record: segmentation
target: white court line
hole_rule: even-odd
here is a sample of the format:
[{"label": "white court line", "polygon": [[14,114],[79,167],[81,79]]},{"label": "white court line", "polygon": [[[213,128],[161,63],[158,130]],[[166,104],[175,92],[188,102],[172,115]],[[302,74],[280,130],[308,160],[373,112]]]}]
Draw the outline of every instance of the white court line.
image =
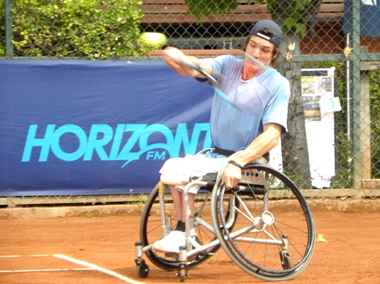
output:
[{"label": "white court line", "polygon": [[144,284],[144,282],[139,282],[117,273],[99,266],[94,264],[89,263],[84,261],[67,256],[60,254],[48,255],[50,254],[36,254],[34,255],[0,255],[0,258],[7,258],[30,257],[51,257],[51,256],[84,266],[86,267],[84,268],[50,269],[42,269],[20,270],[0,270],[0,273],[16,273],[39,272],[48,272],[71,271],[78,271],[82,270],[83,271],[88,270],[86,271],[94,270],[105,273],[109,275],[117,278],[126,282],[130,284]]},{"label": "white court line", "polygon": [[71,271],[82,271],[87,270],[85,271],[92,270],[92,271],[95,269],[91,268],[65,268],[61,269],[39,269],[21,270],[0,270],[0,273],[21,273],[40,272],[54,272]]},{"label": "white court line", "polygon": [[51,255],[47,254],[37,254],[33,255],[0,255],[0,258],[10,258],[25,257],[51,257]]},{"label": "white court line", "polygon": [[131,284],[142,284],[145,282],[139,282],[122,275],[110,270],[104,268],[97,265],[93,264],[77,259],[67,256],[60,254],[55,254],[52,256],[62,259],[81,265],[107,274],[109,275],[117,278]]}]

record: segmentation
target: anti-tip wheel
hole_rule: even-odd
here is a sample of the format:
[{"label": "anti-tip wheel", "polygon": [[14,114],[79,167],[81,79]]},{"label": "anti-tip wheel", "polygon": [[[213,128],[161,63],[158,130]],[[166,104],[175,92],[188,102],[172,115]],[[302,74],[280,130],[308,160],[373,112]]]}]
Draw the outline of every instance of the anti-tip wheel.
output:
[{"label": "anti-tip wheel", "polygon": [[150,271],[148,266],[143,260],[137,267],[137,273],[140,277],[145,278],[148,276]]},{"label": "anti-tip wheel", "polygon": [[283,269],[286,270],[291,268],[292,266],[292,262],[290,257],[290,253],[288,251],[284,250],[280,252],[280,256]]}]

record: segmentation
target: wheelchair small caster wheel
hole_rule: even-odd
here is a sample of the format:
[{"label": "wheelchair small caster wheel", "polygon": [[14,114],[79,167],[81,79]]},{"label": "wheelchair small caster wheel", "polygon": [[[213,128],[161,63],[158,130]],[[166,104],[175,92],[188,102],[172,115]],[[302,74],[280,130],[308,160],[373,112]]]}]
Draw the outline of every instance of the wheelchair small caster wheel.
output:
[{"label": "wheelchair small caster wheel", "polygon": [[180,282],[185,282],[186,277],[188,276],[188,272],[187,269],[186,264],[180,264],[178,268],[177,278],[178,276],[180,280]]},{"label": "wheelchair small caster wheel", "polygon": [[180,282],[185,282],[185,280],[188,275],[186,271],[180,271],[178,276],[180,280]]},{"label": "wheelchair small caster wheel", "polygon": [[290,269],[292,266],[292,264],[290,254],[288,251],[284,250],[280,252],[281,263],[284,270]]},{"label": "wheelchair small caster wheel", "polygon": [[149,275],[149,268],[147,264],[142,260],[138,266],[137,267],[137,273],[140,277],[145,278]]},{"label": "wheelchair small caster wheel", "polygon": [[186,276],[180,276],[180,282],[185,282]]}]

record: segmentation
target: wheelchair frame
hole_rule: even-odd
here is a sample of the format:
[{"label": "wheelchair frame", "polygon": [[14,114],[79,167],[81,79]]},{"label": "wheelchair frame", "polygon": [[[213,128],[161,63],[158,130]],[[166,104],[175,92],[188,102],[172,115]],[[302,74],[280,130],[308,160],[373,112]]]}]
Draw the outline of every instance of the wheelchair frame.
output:
[{"label": "wheelchair frame", "polygon": [[[188,246],[180,248],[179,254],[157,252],[152,250],[153,242],[167,235],[172,230],[173,214],[173,205],[170,198],[170,194],[166,194],[167,186],[160,182],[154,188],[147,201],[143,211],[140,226],[140,241],[136,243],[136,262],[138,275],[144,278],[149,275],[149,268],[143,257],[144,253],[155,266],[165,270],[176,270],[181,282],[185,281],[189,270],[202,263],[214,255],[221,246],[230,258],[244,271],[253,276],[266,281],[281,281],[291,279],[298,275],[306,268],[312,257],[315,245],[315,232],[314,221],[309,207],[306,200],[296,185],[284,174],[266,165],[256,163],[252,163],[244,167],[242,178],[238,186],[228,191],[224,187],[220,186],[221,176],[216,173],[190,177],[184,189],[183,200],[186,208],[188,208],[188,190],[195,185],[202,187],[198,192],[194,217],[187,216],[185,234]],[[211,220],[209,212],[208,207],[211,211]]]}]

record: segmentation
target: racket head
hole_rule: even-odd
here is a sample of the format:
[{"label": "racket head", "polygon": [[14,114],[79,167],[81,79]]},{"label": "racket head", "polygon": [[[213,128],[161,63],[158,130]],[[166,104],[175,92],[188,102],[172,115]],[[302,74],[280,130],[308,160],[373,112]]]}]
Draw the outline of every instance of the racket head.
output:
[{"label": "racket head", "polygon": [[199,66],[191,62],[186,62],[184,61],[180,64],[182,65],[186,67],[187,67],[191,68],[195,70],[204,76],[209,82],[213,87],[221,89],[220,88],[220,86],[216,79],[210,74],[208,73]]},{"label": "racket head", "polygon": [[207,79],[210,84],[214,89],[216,94],[233,107],[239,110],[240,111],[247,112],[243,109],[242,109],[235,104],[234,103],[230,98],[230,97],[225,94],[217,80],[210,74],[203,70],[200,66],[189,61],[182,61],[180,64],[186,67],[191,68],[195,70],[201,74]]},{"label": "racket head", "polygon": [[209,82],[213,87],[218,89],[219,90],[223,92],[221,88],[219,83],[218,82],[213,76],[206,72],[202,69],[201,69],[197,71],[202,74],[202,75],[206,77]]}]

